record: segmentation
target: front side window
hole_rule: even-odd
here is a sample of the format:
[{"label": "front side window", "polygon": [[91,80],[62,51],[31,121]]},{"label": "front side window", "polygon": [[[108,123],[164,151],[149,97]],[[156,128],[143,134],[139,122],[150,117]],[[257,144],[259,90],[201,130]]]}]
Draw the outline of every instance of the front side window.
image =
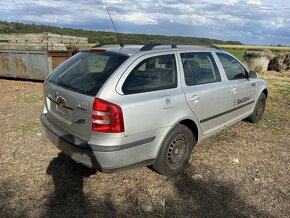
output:
[{"label": "front side window", "polygon": [[111,53],[101,53],[86,51],[77,54],[65,62],[53,71],[47,79],[47,81],[54,84],[77,92],[86,94],[94,96],[96,94],[111,75],[128,57],[128,56]]},{"label": "front side window", "polygon": [[181,56],[182,61],[183,65],[184,74],[185,78],[185,82],[188,86],[195,85],[210,83],[217,82],[221,81],[221,77],[217,67],[212,56],[210,52],[193,52],[191,53],[182,53]]},{"label": "front side window", "polygon": [[217,53],[217,55],[222,65],[227,76],[228,80],[232,80],[243,79],[247,78],[247,75],[246,70],[236,59],[229,55],[222,53]]},{"label": "front side window", "polygon": [[177,87],[177,73],[176,66],[175,55],[172,54],[168,55],[163,55],[159,56],[151,57],[140,62],[130,73],[126,79],[123,85],[122,90],[124,94],[131,94],[145,92],[160,90],[173,88]]}]

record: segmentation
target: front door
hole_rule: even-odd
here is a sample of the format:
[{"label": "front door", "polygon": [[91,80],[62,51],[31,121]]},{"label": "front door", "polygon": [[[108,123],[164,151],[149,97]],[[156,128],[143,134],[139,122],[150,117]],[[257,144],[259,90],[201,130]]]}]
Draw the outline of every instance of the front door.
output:
[{"label": "front door", "polygon": [[228,79],[228,91],[230,95],[229,110],[226,116],[225,115],[227,125],[242,119],[250,115],[254,107],[256,91],[256,85],[255,81],[248,79],[247,75],[247,71],[236,59],[231,56],[227,54],[221,53],[216,53],[222,65],[226,75]]}]

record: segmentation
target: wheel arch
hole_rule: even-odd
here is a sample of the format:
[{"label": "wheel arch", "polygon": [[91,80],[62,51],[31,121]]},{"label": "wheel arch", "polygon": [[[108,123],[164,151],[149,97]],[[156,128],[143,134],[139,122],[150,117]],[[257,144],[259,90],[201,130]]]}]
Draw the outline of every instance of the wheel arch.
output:
[{"label": "wheel arch", "polygon": [[[158,151],[158,152],[157,156],[152,164],[153,169],[159,173],[163,175],[172,176],[176,175],[181,172],[180,171],[180,170],[184,170],[185,166],[187,163],[192,153],[192,148],[196,145],[198,138],[198,127],[194,121],[190,119],[183,119],[183,120],[176,122],[170,129],[164,138]],[[181,130],[186,133],[189,138],[185,140],[186,142],[190,141],[190,143],[186,143],[186,150],[183,154],[182,152],[182,157],[184,161],[180,162],[180,164],[176,165],[179,167],[175,168],[170,168],[170,166],[166,162],[165,158],[170,159],[171,155],[168,155],[168,152],[172,152],[169,150],[173,149],[175,142],[173,142],[173,144],[167,142],[174,140],[176,136],[179,136]],[[191,132],[193,136],[193,141],[190,136],[189,137],[190,133]],[[175,134],[171,134],[171,133],[173,129],[178,132],[172,132]],[[175,172],[170,172],[170,169],[174,171],[175,169]],[[164,140],[167,140],[165,144],[164,145]],[[169,135],[169,141],[167,138]]]},{"label": "wheel arch", "polygon": [[166,137],[175,125],[179,124],[183,125],[187,127],[191,130],[192,134],[194,134],[196,141],[196,145],[201,138],[199,134],[200,134],[200,131],[198,126],[194,120],[188,118],[184,118],[178,121],[173,125],[171,127],[166,133],[162,138],[162,139],[159,144],[156,154],[155,158],[156,158],[160,150],[161,146],[163,143]]},{"label": "wheel arch", "polygon": [[268,97],[268,89],[266,88],[261,92],[265,94],[266,98]]},{"label": "wheel arch", "polygon": [[189,128],[194,136],[195,136],[196,142],[197,143],[199,139],[199,132],[198,127],[194,121],[190,119],[185,119],[179,122],[179,124],[181,124]]}]

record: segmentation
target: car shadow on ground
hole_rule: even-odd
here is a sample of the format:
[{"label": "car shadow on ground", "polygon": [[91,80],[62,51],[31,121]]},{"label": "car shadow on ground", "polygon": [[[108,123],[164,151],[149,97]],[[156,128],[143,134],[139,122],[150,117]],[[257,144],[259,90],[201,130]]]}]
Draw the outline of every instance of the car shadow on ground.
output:
[{"label": "car shadow on ground", "polygon": [[96,174],[96,171],[76,163],[62,153],[61,153],[51,161],[47,169],[47,174],[51,176],[54,184],[54,191],[49,194],[48,201],[46,207],[46,211],[43,217],[107,217],[150,216],[181,217],[246,217],[250,216],[259,217],[271,217],[269,213],[262,212],[253,206],[249,205],[236,195],[232,184],[221,183],[212,178],[207,181],[203,180],[196,181],[185,173],[183,173],[177,177],[168,180],[176,189],[176,194],[165,196],[165,207],[161,208],[160,205],[153,205],[153,211],[148,214],[141,213],[137,205],[126,206],[126,212],[115,205],[109,193],[106,198],[91,201],[84,195],[84,179],[92,175]]},{"label": "car shadow on ground", "polygon": [[[192,178],[185,173],[183,173],[177,178],[176,178],[174,183],[179,195],[181,199],[182,204],[179,211],[183,216],[189,217],[193,216],[194,217],[272,217],[269,213],[261,211],[254,206],[250,205],[242,200],[240,196],[237,195],[234,189],[234,185],[230,183],[224,182],[219,181],[214,178],[210,178],[205,180],[202,179],[196,180]],[[173,205],[172,206],[176,205],[176,201],[170,201],[167,206]]]},{"label": "car shadow on ground", "polygon": [[[47,174],[51,176],[53,181],[54,187],[54,191],[49,195],[48,199],[49,201],[46,206],[46,211],[43,217],[90,217],[94,214],[101,214],[103,218],[106,215],[101,213],[108,211],[113,214],[117,213],[108,194],[106,199],[99,202],[95,202],[94,201],[94,205],[98,203],[100,207],[95,208],[86,197],[84,193],[84,179],[88,177],[97,173],[97,171],[84,166],[75,162],[61,152],[59,155],[51,161],[47,169]],[[103,207],[104,211],[97,211],[95,210]]]}]

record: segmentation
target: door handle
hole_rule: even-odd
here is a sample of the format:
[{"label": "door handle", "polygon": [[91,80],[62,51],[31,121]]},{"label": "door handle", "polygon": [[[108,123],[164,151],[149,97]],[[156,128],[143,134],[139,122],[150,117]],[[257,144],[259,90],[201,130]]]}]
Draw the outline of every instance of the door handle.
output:
[{"label": "door handle", "polygon": [[200,97],[196,95],[193,95],[192,98],[189,99],[190,103],[191,102],[197,103],[200,99]]},{"label": "door handle", "polygon": [[256,86],[256,83],[252,83],[251,86]]},{"label": "door handle", "polygon": [[235,94],[237,90],[237,88],[232,88],[231,87],[230,92],[233,92]]}]

